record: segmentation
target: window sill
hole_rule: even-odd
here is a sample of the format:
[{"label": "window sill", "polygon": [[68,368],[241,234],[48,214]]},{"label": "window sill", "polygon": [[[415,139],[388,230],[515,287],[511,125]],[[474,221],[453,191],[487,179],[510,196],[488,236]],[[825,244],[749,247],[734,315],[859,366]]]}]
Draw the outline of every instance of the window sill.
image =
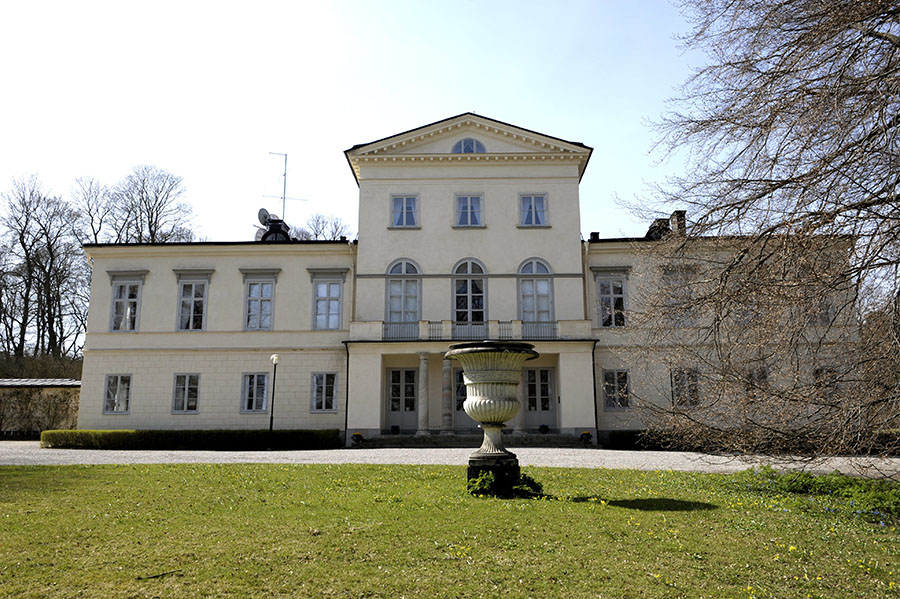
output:
[{"label": "window sill", "polygon": [[104,410],[103,415],[130,415],[130,411],[105,411]]},{"label": "window sill", "polygon": [[388,226],[387,229],[390,230],[420,230],[421,226],[416,225],[418,226]]},{"label": "window sill", "polygon": [[174,410],[170,413],[173,415],[195,415],[199,414],[199,410]]},{"label": "window sill", "polygon": [[487,229],[486,225],[461,225],[455,224],[450,226],[453,229]]},{"label": "window sill", "polygon": [[613,412],[623,412],[628,411],[632,408],[629,406],[604,406],[604,411]]},{"label": "window sill", "polygon": [[317,410],[311,409],[310,412],[312,414],[335,414],[337,413],[337,409],[325,410]]},{"label": "window sill", "polygon": [[518,223],[517,228],[522,229],[550,229],[552,225],[525,225],[519,224]]},{"label": "window sill", "polygon": [[240,412],[242,414],[267,414],[269,410],[247,410],[241,409]]}]

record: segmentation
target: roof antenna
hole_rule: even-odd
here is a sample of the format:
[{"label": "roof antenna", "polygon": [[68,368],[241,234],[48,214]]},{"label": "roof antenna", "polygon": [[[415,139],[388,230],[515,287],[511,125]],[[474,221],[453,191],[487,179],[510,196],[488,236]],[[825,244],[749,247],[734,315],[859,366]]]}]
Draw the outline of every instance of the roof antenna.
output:
[{"label": "roof antenna", "polygon": [[282,197],[282,201],[283,205],[281,217],[285,219],[286,190],[287,163],[287,154],[285,153],[269,152],[270,155],[277,155],[285,157],[284,158],[283,189]]}]

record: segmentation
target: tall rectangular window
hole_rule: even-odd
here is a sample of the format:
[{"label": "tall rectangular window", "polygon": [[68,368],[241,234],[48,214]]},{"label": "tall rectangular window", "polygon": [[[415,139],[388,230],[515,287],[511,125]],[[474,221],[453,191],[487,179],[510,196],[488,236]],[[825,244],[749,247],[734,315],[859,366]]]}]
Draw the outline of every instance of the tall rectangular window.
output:
[{"label": "tall rectangular window", "polygon": [[598,301],[598,319],[600,327],[620,327],[625,326],[625,313],[624,309],[625,289],[625,278],[620,276],[613,277],[597,277]]},{"label": "tall rectangular window", "polygon": [[314,300],[315,312],[315,329],[339,329],[341,326],[341,294],[342,284],[340,280],[324,280],[314,279],[315,296]]},{"label": "tall rectangular window", "polygon": [[336,374],[332,373],[314,373],[312,376],[312,411],[317,412],[331,412],[336,411],[335,395],[336,379]]},{"label": "tall rectangular window", "polygon": [[682,407],[699,405],[700,401],[699,386],[699,372],[693,369],[673,369],[671,373],[672,400],[674,406]]},{"label": "tall rectangular window", "polygon": [[469,195],[465,196],[456,196],[457,206],[457,214],[456,225],[462,227],[479,227],[483,226],[482,209],[482,197],[479,195]]},{"label": "tall rectangular window", "polygon": [[248,280],[246,286],[247,297],[246,302],[245,330],[271,330],[273,317],[273,299],[275,283],[273,280]]},{"label": "tall rectangular window", "polygon": [[141,281],[115,281],[112,286],[112,298],[110,330],[115,331],[136,331],[138,327],[138,318],[140,303]]},{"label": "tall rectangular window", "polygon": [[267,409],[267,373],[243,373],[241,412],[265,412]]},{"label": "tall rectangular window", "polygon": [[417,196],[392,196],[392,213],[391,226],[396,227],[418,227],[417,200]]},{"label": "tall rectangular window", "polygon": [[520,226],[547,226],[547,219],[546,209],[547,207],[546,196],[542,195],[526,195],[520,197]]},{"label": "tall rectangular window", "polygon": [[103,412],[107,414],[129,414],[130,406],[131,374],[106,375],[105,394],[103,408]]},{"label": "tall rectangular window", "polygon": [[205,328],[205,318],[207,298],[207,281],[182,281],[179,286],[179,307],[178,330],[201,330]]},{"label": "tall rectangular window", "polygon": [[174,378],[173,405],[173,412],[180,413],[192,413],[198,411],[199,386],[200,374],[176,374]]},{"label": "tall rectangular window", "polygon": [[602,374],[603,378],[603,386],[604,404],[607,409],[620,409],[629,407],[629,383],[627,370],[603,370]]}]

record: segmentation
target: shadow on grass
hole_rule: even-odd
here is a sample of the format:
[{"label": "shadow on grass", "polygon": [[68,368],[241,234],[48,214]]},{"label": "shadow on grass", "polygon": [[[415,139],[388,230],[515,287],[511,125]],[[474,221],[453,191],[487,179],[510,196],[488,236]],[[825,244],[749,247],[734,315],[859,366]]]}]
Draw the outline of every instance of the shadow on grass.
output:
[{"label": "shadow on grass", "polygon": [[[718,509],[717,505],[701,502],[689,501],[667,498],[646,498],[642,499],[632,499],[610,500],[606,504],[610,506],[643,511],[700,511]],[[599,502],[601,498],[594,496],[581,496],[572,498],[572,502]]]}]

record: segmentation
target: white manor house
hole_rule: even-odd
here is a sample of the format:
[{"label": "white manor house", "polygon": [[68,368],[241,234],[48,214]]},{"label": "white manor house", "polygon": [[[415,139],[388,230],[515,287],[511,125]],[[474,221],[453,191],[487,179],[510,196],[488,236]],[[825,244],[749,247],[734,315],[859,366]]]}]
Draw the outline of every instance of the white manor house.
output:
[{"label": "white manor house", "polygon": [[[273,353],[280,356],[275,384],[274,425],[280,429],[334,429],[371,438],[386,435],[433,435],[475,431],[475,424],[461,409],[465,393],[458,364],[442,358],[450,345],[471,339],[522,340],[533,344],[541,356],[523,368],[519,415],[509,425],[514,432],[546,431],[577,436],[585,431],[602,440],[611,431],[643,428],[629,404],[631,393],[671,403],[670,371],[622,363],[617,347],[631,343],[628,308],[640,283],[637,248],[655,237],[632,239],[580,239],[579,183],[590,159],[592,148],[468,113],[348,149],[345,154],[359,187],[359,233],[357,241],[302,241],[286,239],[276,221],[263,241],[86,245],[93,272],[78,424],[81,429],[247,429],[268,427],[272,402]],[[664,228],[684,232],[684,212],[675,212]]]}]

